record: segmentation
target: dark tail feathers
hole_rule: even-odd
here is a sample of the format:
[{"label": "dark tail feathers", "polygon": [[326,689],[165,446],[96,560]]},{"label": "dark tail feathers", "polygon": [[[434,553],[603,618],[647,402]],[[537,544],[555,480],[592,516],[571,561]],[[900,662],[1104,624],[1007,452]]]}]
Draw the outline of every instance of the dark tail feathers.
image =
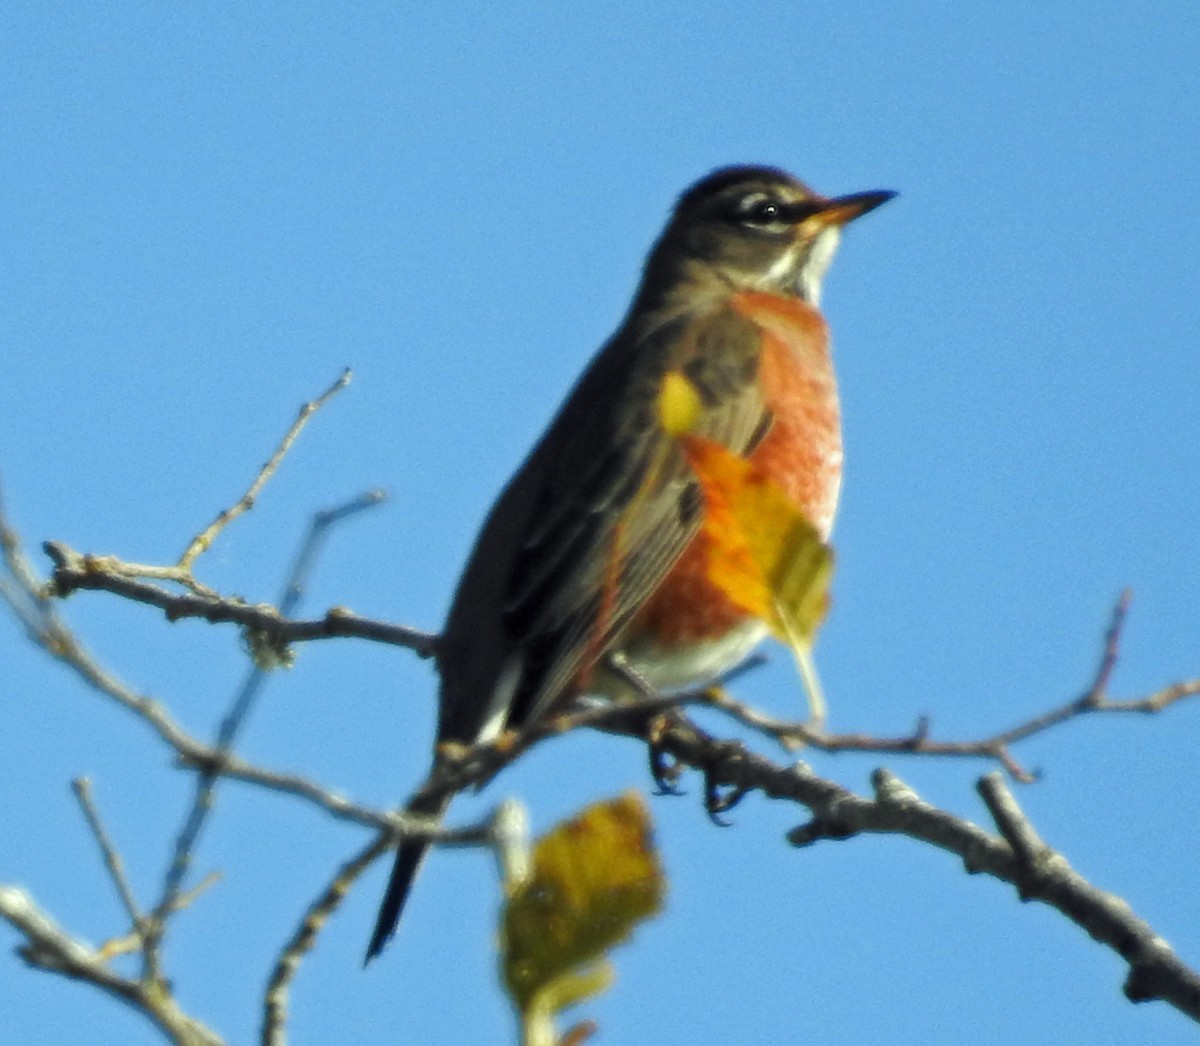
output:
[{"label": "dark tail feathers", "polygon": [[[395,932],[414,880],[428,851],[429,844],[425,839],[415,838],[404,842],[399,846],[389,881],[364,960],[364,966],[381,953]],[[435,800],[415,799],[406,812],[411,814],[435,818],[440,822],[449,803],[449,796]]]}]

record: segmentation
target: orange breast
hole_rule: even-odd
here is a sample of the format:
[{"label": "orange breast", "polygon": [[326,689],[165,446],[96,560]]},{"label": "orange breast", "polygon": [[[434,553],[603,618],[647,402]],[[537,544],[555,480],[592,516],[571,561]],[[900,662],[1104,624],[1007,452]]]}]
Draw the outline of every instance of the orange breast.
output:
[{"label": "orange breast", "polygon": [[[825,322],[817,310],[800,300],[756,292],[742,292],[731,298],[732,307],[757,324],[762,332],[762,349],[758,375],[765,401],[775,417],[769,433],[748,457],[779,485],[813,521],[823,537],[828,537],[837,505],[842,469],[842,451],[839,408]],[[702,534],[693,541],[640,612],[631,632],[668,647],[719,637],[746,620],[746,614],[707,580],[708,546]]]}]

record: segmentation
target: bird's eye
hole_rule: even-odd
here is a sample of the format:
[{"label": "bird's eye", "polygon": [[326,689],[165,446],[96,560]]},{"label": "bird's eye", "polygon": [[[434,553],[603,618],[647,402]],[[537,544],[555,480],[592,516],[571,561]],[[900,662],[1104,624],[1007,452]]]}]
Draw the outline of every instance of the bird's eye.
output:
[{"label": "bird's eye", "polygon": [[778,200],[763,193],[753,193],[739,200],[731,216],[736,222],[760,230],[781,231],[789,225],[783,208]]}]

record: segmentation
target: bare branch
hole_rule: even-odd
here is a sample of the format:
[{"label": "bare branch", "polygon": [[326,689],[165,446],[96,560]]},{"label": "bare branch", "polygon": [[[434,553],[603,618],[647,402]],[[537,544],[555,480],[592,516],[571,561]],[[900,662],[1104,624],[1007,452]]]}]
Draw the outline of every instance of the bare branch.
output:
[{"label": "bare branch", "polygon": [[[145,941],[145,932],[140,928],[121,936],[105,941],[98,950],[100,955],[107,959],[126,954],[130,954],[143,950]],[[221,873],[213,871],[208,873],[197,885],[179,896],[171,913],[185,909],[210,888],[221,880]]]},{"label": "bare branch", "polygon": [[[930,723],[922,717],[912,733],[893,738],[859,733],[831,733],[810,723],[778,719],[738,701],[721,688],[708,691],[702,698],[741,723],[771,738],[790,750],[810,747],[832,753],[848,751],[958,758],[985,758],[999,763],[1014,779],[1028,784],[1038,776],[1021,765],[1012,752],[1013,745],[1077,717],[1094,712],[1157,713],[1175,702],[1200,694],[1200,679],[1180,681],[1141,699],[1117,701],[1108,697],[1107,688],[1119,654],[1119,643],[1131,596],[1125,591],[1116,603],[1096,674],[1082,694],[1064,704],[989,737],[967,741],[937,740],[930,736]],[[257,630],[279,644],[348,634],[412,649],[421,657],[436,655],[437,636],[409,628],[361,618],[339,608],[331,609],[322,620],[289,621],[273,607],[263,604],[252,607],[239,600],[191,594],[178,595],[129,577],[119,560],[81,555],[59,543],[49,543],[45,548],[57,564],[54,574],[56,591],[68,592],[81,587],[102,589],[163,608],[169,618],[196,616],[214,622],[233,621]],[[609,664],[611,669],[624,676],[636,693],[638,684],[620,664]]]},{"label": "bare branch", "polygon": [[132,925],[136,930],[140,930],[143,918],[125,873],[123,862],[104,826],[92,797],[90,781],[83,776],[72,781],[72,790],[84,814],[85,819],[100,849],[103,860]]},{"label": "bare branch", "polygon": [[770,737],[792,750],[807,746],[829,752],[849,751],[961,758],[988,758],[1000,763],[1013,779],[1029,784],[1038,775],[1023,768],[1010,751],[1015,744],[1078,717],[1096,712],[1154,714],[1185,698],[1200,695],[1200,679],[1182,681],[1163,688],[1143,698],[1119,701],[1108,698],[1108,687],[1119,656],[1119,644],[1132,596],[1127,590],[1118,599],[1105,635],[1099,665],[1087,688],[1076,698],[990,737],[974,741],[938,741],[929,737],[930,723],[922,717],[912,734],[892,739],[862,734],[831,734],[807,724],[774,718],[742,703],[721,690],[710,691],[709,701],[738,721]]},{"label": "bare branch", "polygon": [[65,933],[36,903],[25,890],[0,885],[0,915],[24,936],[26,942],[18,952],[31,968],[53,973],[93,985],[151,1020],[177,1046],[222,1046],[223,1041],[215,1032],[181,1012],[164,983],[122,977],[109,967],[104,954]]},{"label": "bare branch", "polygon": [[284,947],[271,973],[264,996],[263,1019],[260,1040],[263,1046],[285,1046],[287,1011],[291,983],[305,954],[312,948],[317,936],[358,878],[374,861],[392,847],[393,841],[389,835],[380,835],[341,867],[330,882],[309,907],[296,931]]},{"label": "bare branch", "polygon": [[[145,956],[149,971],[153,971],[169,914],[175,909],[199,839],[215,803],[215,791],[221,767],[230,756],[236,739],[266,682],[265,651],[260,642],[260,649],[219,728],[215,748],[216,760],[203,768],[197,778],[193,800],[177,838],[158,902],[147,925]],[[381,496],[373,492],[315,515],[290,572],[281,601],[283,616],[289,614],[299,601],[320,549],[332,527],[364,509],[380,503]],[[321,399],[307,406],[272,461],[278,462],[310,413],[341,386],[335,385]],[[275,658],[284,656],[282,650],[276,650]],[[262,483],[269,473],[265,468]],[[261,487],[261,482],[252,491]]]},{"label": "bare branch", "polygon": [[0,510],[0,543],[11,573],[22,582],[13,588],[15,596],[28,611],[19,615],[35,643],[73,671],[89,687],[142,720],[176,754],[181,766],[203,771],[218,771],[224,776],[303,799],[338,819],[382,829],[396,828],[395,816],[359,805],[303,776],[251,765],[230,754],[223,754],[189,734],[172,718],[164,703],[137,693],[101,666],[57,615],[54,603],[42,594],[43,585],[26,563],[15,532]]},{"label": "bare branch", "polygon": [[230,622],[264,634],[277,644],[283,644],[339,637],[351,637],[380,642],[412,650],[424,659],[434,655],[437,636],[410,627],[364,618],[342,607],[330,608],[323,617],[309,620],[288,620],[271,603],[250,604],[236,596],[222,596],[210,589],[177,593],[144,580],[154,568],[125,562],[116,557],[81,554],[61,542],[46,542],[43,548],[54,564],[50,594],[62,597],[80,589],[104,591],[163,610],[169,621],[195,617],[216,624]]},{"label": "bare branch", "polygon": [[0,574],[0,598],[8,605],[31,639],[37,645],[44,646],[53,618],[51,606],[41,590],[42,585],[24,553],[19,535],[7,517],[2,497],[0,497],[0,554],[9,576]]},{"label": "bare branch", "polygon": [[[188,617],[239,624],[269,651],[286,654],[287,643],[336,635],[358,636],[434,655],[437,637],[332,609],[319,621],[290,619],[329,525],[379,500],[374,492],[315,517],[278,608],[222,596],[193,579],[190,567],[229,522],[250,508],[312,412],[344,385],[348,373],[302,413],[242,499],[193,540],[177,565],[163,568],[80,554],[58,542],[45,546],[55,565],[52,585],[40,585],[0,507],[0,547],[8,573],[0,578],[0,592],[36,643],[75,670],[89,684],[141,718],[178,754],[181,765],[199,771],[194,800],[176,842],[159,901],[150,917],[141,914],[83,781],[76,791],[136,933],[98,951],[67,936],[21,892],[0,888],[0,915],[18,927],[29,942],[21,951],[29,964],[91,982],[150,1016],[174,1041],[190,1045],[219,1043],[215,1035],[178,1011],[159,967],[159,946],[168,918],[193,896],[181,889],[220,777],[228,777],[302,798],[332,816],[370,826],[376,835],[322,890],[279,955],[264,997],[262,1042],[283,1046],[290,986],[303,957],[362,870],[402,838],[418,832],[436,843],[477,844],[490,841],[489,831],[476,826],[448,831],[402,811],[387,813],[360,806],[306,778],[250,765],[233,754],[232,745],[264,678],[261,667],[251,671],[210,747],[183,732],[160,703],[135,693],[100,667],[58,618],[52,598],[83,588],[103,590],[157,607],[171,620]],[[886,769],[875,772],[873,798],[859,796],[799,764],[786,768],[748,751],[739,741],[717,739],[696,727],[679,711],[681,704],[705,702],[789,747],[992,758],[1017,781],[1034,778],[1010,754],[1013,744],[1095,710],[1152,713],[1200,692],[1200,679],[1179,682],[1138,700],[1114,701],[1108,696],[1130,600],[1125,592],[1114,609],[1095,675],[1079,698],[978,742],[934,741],[924,719],[909,736],[894,738],[828,734],[804,725],[776,720],[735,701],[721,690],[664,699],[634,678],[628,679],[638,699],[624,706],[581,705],[483,746],[443,746],[437,765],[415,795],[434,799],[483,783],[534,744],[569,730],[591,727],[637,739],[704,775],[709,814],[729,809],[750,790],[807,807],[812,817],[788,836],[797,847],[867,833],[903,834],[959,856],[966,868],[1013,884],[1022,898],[1050,904],[1130,963],[1124,992],[1133,1002],[1160,998],[1200,1021],[1200,979],[1124,902],[1084,881],[1035,831],[998,773],[978,783],[999,835],[931,806]],[[108,968],[105,958],[140,945],[144,954],[141,979],[125,979]],[[179,594],[154,582],[183,585]]]},{"label": "bare branch", "polygon": [[351,379],[351,370],[346,368],[335,382],[320,396],[302,406],[295,421],[282,440],[274,453],[262,467],[248,489],[234,505],[220,512],[212,523],[195,537],[181,555],[176,567],[181,571],[190,576],[192,565],[197,558],[210,547],[224,527],[245,512],[252,508],[259,493],[273,475],[312,415],[335,395],[348,385]]},{"label": "bare branch", "polygon": [[385,830],[393,825],[392,815],[355,803],[334,790],[325,788],[308,778],[298,774],[278,771],[248,763],[237,756],[197,743],[180,752],[179,761],[181,766],[207,773],[211,773],[304,800],[338,820]]},{"label": "bare branch", "polygon": [[676,759],[703,772],[707,790],[717,786],[735,789],[739,795],[758,790],[769,798],[801,803],[813,811],[811,820],[789,833],[789,841],[800,847],[826,839],[846,839],[858,834],[902,834],[956,854],[969,872],[986,874],[1016,886],[1021,897],[1049,904],[1131,964],[1124,992],[1131,1001],[1163,1000],[1195,1020],[1200,1020],[1200,975],[1184,964],[1165,942],[1119,898],[1092,885],[1070,867],[1065,858],[1045,845],[1021,812],[999,773],[988,774],[979,787],[1002,832],[999,837],[921,800],[912,789],[886,770],[875,771],[875,797],[868,799],[815,775],[804,763],[782,768],[737,742],[713,738],[680,715],[660,729],[655,741]]},{"label": "bare branch", "polygon": [[1127,901],[1094,886],[1072,869],[1064,856],[1045,844],[1016,802],[1000,774],[992,773],[980,780],[977,787],[1014,857],[1013,876],[1001,876],[1015,885],[1022,900],[1038,900],[1057,909],[1099,941],[1107,945],[1130,964],[1123,990],[1132,1003],[1162,999],[1194,1019],[1200,1021],[1200,976],[1184,964],[1161,936],[1134,914]]}]

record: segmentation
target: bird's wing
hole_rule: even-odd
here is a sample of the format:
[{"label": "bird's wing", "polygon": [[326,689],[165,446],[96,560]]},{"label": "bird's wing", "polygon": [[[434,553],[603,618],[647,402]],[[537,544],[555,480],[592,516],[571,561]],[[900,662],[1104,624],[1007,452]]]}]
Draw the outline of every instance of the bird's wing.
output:
[{"label": "bird's wing", "polygon": [[583,378],[523,470],[537,479],[521,543],[508,571],[499,612],[519,660],[519,675],[513,674],[506,721],[515,727],[535,719],[583,684],[588,673],[659,584],[699,525],[700,494],[675,438],[663,431],[657,406],[664,373],[679,370],[699,394],[702,410],[693,430],[743,455],[764,436],[772,421],[762,401],[758,372],[762,341],[758,325],[725,305],[698,316],[685,316],[643,335],[620,333]]}]

